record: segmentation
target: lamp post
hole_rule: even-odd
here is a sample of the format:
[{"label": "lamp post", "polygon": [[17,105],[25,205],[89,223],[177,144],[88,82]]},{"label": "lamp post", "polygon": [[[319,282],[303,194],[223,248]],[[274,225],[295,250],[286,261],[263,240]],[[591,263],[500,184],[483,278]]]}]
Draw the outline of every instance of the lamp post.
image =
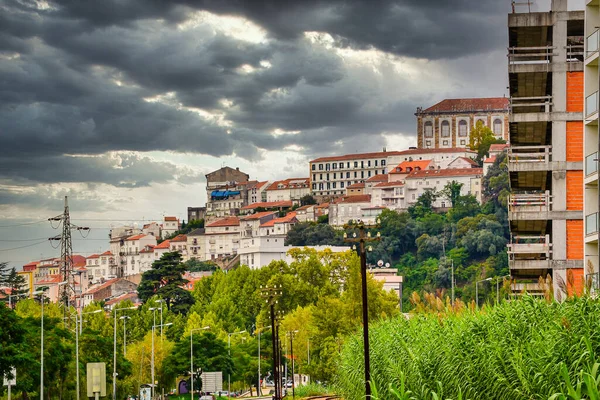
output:
[{"label": "lamp post", "polygon": [[113,389],[112,400],[116,400],[116,378],[117,374],[116,369],[116,335],[117,319],[117,315],[118,311],[126,310],[130,310],[137,309],[137,307],[133,306],[135,307],[127,307],[118,309],[114,309],[114,325],[113,329],[114,333],[113,359]]},{"label": "lamp post", "polygon": [[269,327],[265,327],[259,328],[257,329],[258,333],[258,370],[257,395],[260,396],[261,394],[261,387],[262,389],[261,382],[261,336],[262,330],[260,329],[271,329],[270,325]]},{"label": "lamp post", "polygon": [[[232,335],[241,334],[246,332],[246,330],[236,332],[228,333],[228,353],[229,357],[231,353],[230,351],[231,343],[231,337]],[[230,398],[230,372],[228,375],[228,398]]]},{"label": "lamp post", "polygon": [[[358,236],[355,231],[350,239],[346,233],[344,233],[344,241],[359,243],[359,250],[361,266],[362,295],[363,333],[364,361],[365,385],[365,398],[371,399],[369,342],[368,321],[367,275],[366,260],[366,250],[367,252],[366,242],[380,240],[380,233],[377,233],[376,237],[371,237],[371,233],[367,231],[370,228],[376,228],[380,221],[379,216],[376,221],[377,225],[368,225],[359,219],[356,225],[345,224],[344,229],[358,229]],[[372,250],[370,245],[367,250]],[[352,249],[356,249],[355,244]]]},{"label": "lamp post", "polygon": [[482,282],[489,281],[493,280],[492,279],[492,277],[490,277],[476,282],[476,307],[479,308],[478,291],[478,284]]},{"label": "lamp post", "polygon": [[497,277],[496,280],[496,287],[497,291],[496,296],[496,305],[499,305],[499,283],[500,279],[503,279],[507,277],[511,278],[511,275],[504,275],[506,276]]},{"label": "lamp post", "polygon": [[12,310],[12,303],[11,299],[14,297],[16,297],[17,298],[26,296],[26,294],[14,294],[16,295],[9,294],[8,297],[8,305]]},{"label": "lamp post", "polygon": [[211,328],[208,326],[206,326],[202,328],[197,328],[191,329],[190,334],[190,365],[191,387],[191,399],[193,400],[194,392],[194,376],[193,355],[193,332],[195,331],[206,330]]},{"label": "lamp post", "polygon": [[[77,396],[77,400],[81,399],[80,398],[80,384],[79,361],[79,336],[82,332],[83,314],[93,314],[102,312],[102,308],[94,311],[88,312],[82,312],[79,318],[76,315],[76,324],[75,328],[76,332],[76,380]],[[78,324],[78,319],[80,320]]]},{"label": "lamp post", "polygon": [[[152,390],[151,396],[154,398],[155,386],[155,359],[154,344],[155,328],[158,326],[154,324],[152,327],[152,347],[151,368]],[[172,325],[172,323],[168,323],[166,324],[161,324],[159,325],[161,329],[164,327]]]},{"label": "lamp post", "polygon": [[161,328],[160,332],[161,338],[161,344],[163,340],[163,326],[162,328],[163,322],[163,303],[166,301],[163,299],[159,299],[154,301],[156,302],[154,303],[160,303],[160,307],[158,308],[160,311],[160,324]]},{"label": "lamp post", "polygon": [[[288,333],[290,337],[290,349],[292,361],[292,398],[295,399],[295,382],[294,378],[295,372],[295,365],[293,349],[293,338],[296,332],[297,334],[299,330],[294,330],[296,331],[292,331],[288,332]],[[287,381],[286,384],[287,386]]]},{"label": "lamp post", "polygon": [[43,391],[44,385],[43,381],[44,371],[44,330],[43,326],[44,326],[43,322],[44,318],[44,292],[49,288],[47,287],[42,288],[44,289],[33,292],[33,295],[39,295],[41,304],[41,344],[40,361],[41,365],[40,384],[40,400],[43,400]]},{"label": "lamp post", "polygon": [[126,356],[126,320],[131,318],[128,316],[123,316],[119,318],[122,320],[123,320],[123,354],[125,358]]},{"label": "lamp post", "polygon": [[277,337],[275,304],[278,304],[278,298],[283,295],[281,283],[279,286],[260,286],[260,296],[265,300],[269,307],[270,313],[272,337],[273,365],[273,374],[275,389],[275,395],[273,400],[281,400],[281,389],[279,377],[279,371],[278,342]]},{"label": "lamp post", "polygon": [[102,309],[98,309],[98,310],[87,312],[82,312],[80,315],[80,322],[79,324],[80,334],[82,333],[83,319],[83,315],[86,315],[99,313],[103,311]]}]

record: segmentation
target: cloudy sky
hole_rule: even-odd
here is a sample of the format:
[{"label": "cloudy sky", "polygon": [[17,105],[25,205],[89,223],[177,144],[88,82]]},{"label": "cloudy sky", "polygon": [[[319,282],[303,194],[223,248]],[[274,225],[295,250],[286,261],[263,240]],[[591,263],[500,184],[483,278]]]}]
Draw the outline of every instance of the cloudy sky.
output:
[{"label": "cloudy sky", "polygon": [[506,94],[506,22],[511,0],[308,0],[300,1],[188,0],[45,0],[4,0],[0,2],[0,228],[0,260],[16,264],[58,254],[44,238],[55,233],[44,220],[61,212],[64,195],[68,195],[74,223],[92,227],[90,238],[74,241],[74,250],[83,254],[105,249],[108,227],[170,215],[185,216],[186,207],[205,204],[204,174],[225,165],[239,167],[254,179],[267,180],[308,175],[308,160],[323,155],[405,148],[415,144],[415,108],[429,106],[445,98],[501,96]]}]

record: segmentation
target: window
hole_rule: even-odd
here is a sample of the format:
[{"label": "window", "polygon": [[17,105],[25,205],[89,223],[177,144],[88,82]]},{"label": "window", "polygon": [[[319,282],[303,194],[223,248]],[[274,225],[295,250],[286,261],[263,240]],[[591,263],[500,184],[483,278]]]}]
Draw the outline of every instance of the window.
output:
[{"label": "window", "polygon": [[458,136],[461,137],[466,137],[468,134],[468,124],[466,120],[461,120],[459,121],[458,132]]},{"label": "window", "polygon": [[350,167],[350,162],[347,162],[347,169],[351,168]]},{"label": "window", "polygon": [[325,165],[325,170],[328,171],[330,170],[330,164],[328,163],[326,164]]},{"label": "window", "polygon": [[343,190],[344,187],[344,184],[346,184],[342,181],[341,183],[340,181],[340,186]]},{"label": "window", "polygon": [[358,163],[356,160],[354,163],[354,167],[357,168],[358,167]]},{"label": "window", "polygon": [[339,163],[339,168],[342,169],[343,169],[343,167],[344,163],[342,162]]},{"label": "window", "polygon": [[322,170],[323,170],[323,164],[319,164],[319,168],[317,169]]},{"label": "window", "polygon": [[433,136],[433,124],[431,121],[427,121],[424,125],[424,136],[427,138],[432,138]]},{"label": "window", "polygon": [[460,144],[464,146],[466,145],[466,140],[460,140]]},{"label": "window", "polygon": [[386,160],[381,160],[381,165],[382,167],[386,165]]},{"label": "window", "polygon": [[426,146],[429,147],[431,146],[431,140],[427,140],[426,142]]},{"label": "window", "polygon": [[368,177],[371,177],[371,171],[368,171]]},{"label": "window", "polygon": [[322,180],[323,179],[323,175],[322,172],[319,176],[319,179]]},{"label": "window", "polygon": [[450,135],[450,124],[447,120],[443,120],[441,124],[441,136],[444,137],[449,137]]},{"label": "window", "polygon": [[448,146],[448,140],[444,140],[443,143],[444,146]]},{"label": "window", "polygon": [[354,174],[354,178],[357,178],[357,171],[355,171]]},{"label": "window", "polygon": [[371,168],[371,161],[369,160],[367,164],[369,168],[370,166]]},{"label": "window", "polygon": [[374,166],[377,167],[378,165],[378,160],[375,160],[374,162]]},{"label": "window", "polygon": [[333,173],[333,179],[336,179],[336,173]]},{"label": "window", "polygon": [[336,182],[333,182],[332,184],[332,188],[335,189],[336,189]]},{"label": "window", "polygon": [[332,169],[337,169],[337,163],[333,163],[332,165]]},{"label": "window", "polygon": [[364,161],[361,161],[361,168],[364,168]]},{"label": "window", "polygon": [[316,165],[315,164],[311,164],[313,165],[311,166],[313,171],[316,169]]},{"label": "window", "polygon": [[494,135],[499,136],[503,135],[502,134],[502,120],[498,118],[495,118],[493,124],[493,131]]},{"label": "window", "polygon": [[350,178],[350,172],[346,172],[346,177],[347,179]]},{"label": "window", "polygon": [[311,175],[313,176],[313,181],[316,181],[316,174]]}]

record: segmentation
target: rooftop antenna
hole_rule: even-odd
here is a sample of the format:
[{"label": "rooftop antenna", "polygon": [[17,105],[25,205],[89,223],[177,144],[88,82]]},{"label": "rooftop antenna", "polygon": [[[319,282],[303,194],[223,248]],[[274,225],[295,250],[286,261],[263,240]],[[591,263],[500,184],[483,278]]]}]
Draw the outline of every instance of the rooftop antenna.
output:
[{"label": "rooftop antenna", "polygon": [[527,6],[528,8],[528,12],[531,13],[531,4],[533,4],[533,1],[529,0],[521,2],[518,2],[514,0],[512,0],[512,13],[513,13],[517,12],[515,10],[516,6]]}]

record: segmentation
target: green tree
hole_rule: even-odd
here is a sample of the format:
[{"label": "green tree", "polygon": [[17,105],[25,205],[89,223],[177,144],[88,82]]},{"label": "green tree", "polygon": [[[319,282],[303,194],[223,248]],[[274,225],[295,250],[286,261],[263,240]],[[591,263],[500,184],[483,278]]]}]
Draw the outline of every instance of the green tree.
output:
[{"label": "green tree", "polygon": [[475,160],[481,167],[483,164],[483,159],[488,155],[490,146],[493,144],[507,143],[502,139],[495,138],[493,131],[481,121],[477,121],[469,136],[469,146],[471,150],[477,151],[477,156]]},{"label": "green tree", "polygon": [[409,214],[414,218],[419,218],[423,217],[429,213],[433,213],[433,204],[437,198],[437,194],[430,190],[428,190],[421,194],[418,199],[416,203],[408,208]]},{"label": "green tree", "polygon": [[302,197],[301,196],[300,202],[301,206],[318,204],[315,198],[312,195],[308,194],[307,194]]},{"label": "green tree", "polygon": [[286,245],[297,246],[328,245],[343,245],[343,238],[334,228],[327,224],[308,222],[302,222],[294,225],[294,227],[289,231],[285,241]]},{"label": "green tree", "polygon": [[439,191],[438,196],[444,197],[450,200],[452,206],[456,205],[458,199],[461,195],[461,191],[463,184],[454,180],[447,183],[442,190]]},{"label": "green tree", "polygon": [[14,306],[22,297],[28,293],[26,286],[26,282],[24,277],[16,272],[16,269],[13,267],[5,278],[4,281],[4,286],[8,289],[8,293],[12,296],[11,302]]},{"label": "green tree", "polygon": [[183,274],[185,271],[185,265],[181,262],[182,258],[180,252],[168,252],[163,254],[161,258],[153,263],[151,269],[143,273],[141,282],[138,288],[138,294],[141,300],[145,302],[151,297],[156,295],[165,300],[168,309],[176,313],[186,314],[194,301],[192,295],[181,287],[190,281],[183,278]]},{"label": "green tree", "polygon": [[22,320],[17,314],[2,303],[0,303],[0,336],[0,376],[4,376],[9,373],[11,367],[25,367],[24,361],[29,359],[29,354],[24,351],[24,341],[25,327]]}]

